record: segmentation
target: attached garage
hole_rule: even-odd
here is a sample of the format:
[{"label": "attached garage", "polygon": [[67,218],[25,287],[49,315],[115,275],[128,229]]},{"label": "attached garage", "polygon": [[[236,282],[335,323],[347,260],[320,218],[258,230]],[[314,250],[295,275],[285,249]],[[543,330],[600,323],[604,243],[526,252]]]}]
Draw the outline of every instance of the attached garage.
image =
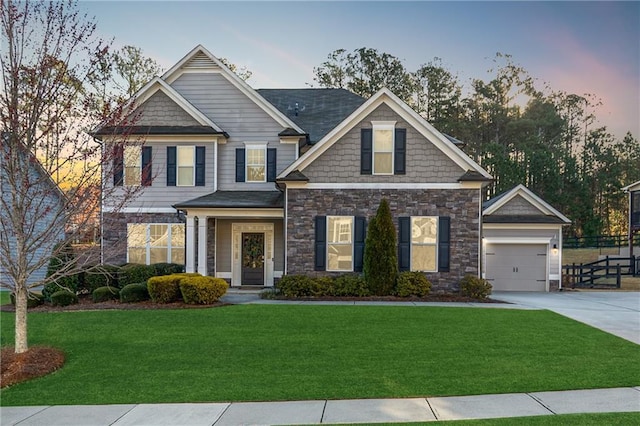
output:
[{"label": "attached garage", "polygon": [[494,291],[547,291],[548,261],[547,251],[549,246],[545,244],[506,244],[495,243],[486,245],[486,278],[492,285]]},{"label": "attached garage", "polygon": [[523,186],[520,185],[490,200],[483,205],[483,277],[491,283],[494,291],[530,291],[541,292],[559,289],[561,284],[562,246],[562,227],[570,224],[570,220]]}]

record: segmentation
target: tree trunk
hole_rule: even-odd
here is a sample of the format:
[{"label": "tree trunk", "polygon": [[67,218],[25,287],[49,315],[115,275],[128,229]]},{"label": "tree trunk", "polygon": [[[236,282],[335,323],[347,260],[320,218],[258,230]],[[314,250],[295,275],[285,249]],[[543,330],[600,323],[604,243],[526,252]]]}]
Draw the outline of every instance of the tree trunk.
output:
[{"label": "tree trunk", "polygon": [[15,353],[23,353],[28,350],[27,333],[27,312],[28,292],[25,283],[21,283],[15,287],[15,305],[16,309],[15,314]]}]

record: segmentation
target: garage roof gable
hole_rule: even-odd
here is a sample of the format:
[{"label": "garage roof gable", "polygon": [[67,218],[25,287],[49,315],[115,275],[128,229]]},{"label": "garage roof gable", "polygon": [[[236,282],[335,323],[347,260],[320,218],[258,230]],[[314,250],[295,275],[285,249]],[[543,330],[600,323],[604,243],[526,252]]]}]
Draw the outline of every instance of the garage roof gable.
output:
[{"label": "garage roof gable", "polygon": [[[484,203],[483,208],[483,216],[486,222],[495,222],[490,219],[499,219],[505,222],[512,223],[516,221],[519,223],[540,223],[543,218],[552,223],[570,224],[572,222],[568,218],[549,204],[522,185],[518,185],[512,189]],[[504,208],[509,206],[513,208]]]}]

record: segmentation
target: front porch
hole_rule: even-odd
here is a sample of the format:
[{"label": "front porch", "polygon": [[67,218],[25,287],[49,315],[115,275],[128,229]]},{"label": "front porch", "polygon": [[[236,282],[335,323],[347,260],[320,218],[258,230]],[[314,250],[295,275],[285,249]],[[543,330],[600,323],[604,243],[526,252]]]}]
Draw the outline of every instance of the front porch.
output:
[{"label": "front porch", "polygon": [[186,218],[185,272],[196,272],[225,279],[234,287],[246,286],[273,287],[275,279],[283,276],[284,266],[284,220],[283,195],[279,192],[254,191],[246,192],[218,192],[174,206],[184,213]]}]

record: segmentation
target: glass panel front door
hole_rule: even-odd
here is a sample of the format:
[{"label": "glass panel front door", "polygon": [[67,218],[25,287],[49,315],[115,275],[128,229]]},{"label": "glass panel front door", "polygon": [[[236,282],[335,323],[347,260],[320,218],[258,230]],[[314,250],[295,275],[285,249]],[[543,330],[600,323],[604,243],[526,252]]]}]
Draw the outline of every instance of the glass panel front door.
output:
[{"label": "glass panel front door", "polygon": [[264,233],[242,233],[242,285],[264,285]]}]

